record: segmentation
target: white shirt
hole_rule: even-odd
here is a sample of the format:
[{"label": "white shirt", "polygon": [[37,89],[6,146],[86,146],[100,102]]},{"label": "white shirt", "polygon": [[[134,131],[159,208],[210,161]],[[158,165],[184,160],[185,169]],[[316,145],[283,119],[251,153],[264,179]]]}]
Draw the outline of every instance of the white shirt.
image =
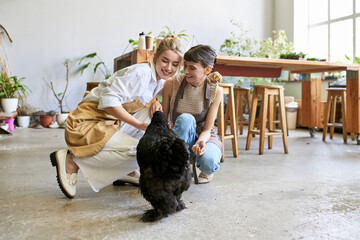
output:
[{"label": "white shirt", "polygon": [[98,108],[103,109],[109,107],[113,107],[120,106],[125,103],[131,102],[137,98],[145,105],[151,101],[156,96],[160,95],[165,80],[161,79],[157,82],[155,68],[151,61],[150,67],[148,63],[135,64],[115,72],[110,78],[100,83],[99,86],[91,90],[86,97],[83,98],[82,102],[89,101],[98,102]]}]

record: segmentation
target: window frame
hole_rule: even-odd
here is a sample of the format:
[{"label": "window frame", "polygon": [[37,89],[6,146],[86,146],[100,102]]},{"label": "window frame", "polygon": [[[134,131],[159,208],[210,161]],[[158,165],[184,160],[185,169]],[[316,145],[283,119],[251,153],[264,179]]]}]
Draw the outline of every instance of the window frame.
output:
[{"label": "window frame", "polygon": [[359,43],[356,47],[356,41],[360,41],[360,33],[358,37],[356,33],[357,27],[356,23],[357,19],[360,19],[360,12],[356,14],[356,9],[357,5],[355,4],[360,4],[360,1],[357,2],[357,0],[352,0],[352,14],[332,19],[330,19],[331,0],[327,0],[328,4],[327,15],[327,20],[325,21],[310,24],[309,22],[310,4],[307,4],[307,14],[304,15],[307,16],[307,30],[308,34],[307,41],[308,50],[311,50],[309,49],[310,43],[310,29],[321,26],[326,26],[328,31],[327,34],[327,41],[328,50],[327,48],[328,61],[332,61],[330,53],[331,49],[331,38],[330,40],[331,32],[331,24],[351,19],[352,20],[353,36],[352,42],[353,46],[351,56],[347,56],[352,60],[356,56],[357,48],[360,48],[360,44]]}]

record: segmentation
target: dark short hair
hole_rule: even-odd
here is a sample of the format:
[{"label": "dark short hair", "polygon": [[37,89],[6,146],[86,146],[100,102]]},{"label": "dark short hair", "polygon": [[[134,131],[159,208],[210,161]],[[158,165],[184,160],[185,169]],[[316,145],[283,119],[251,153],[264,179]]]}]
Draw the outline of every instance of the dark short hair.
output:
[{"label": "dark short hair", "polygon": [[191,48],[185,53],[184,58],[185,61],[196,62],[200,62],[205,69],[209,64],[212,68],[216,60],[216,52],[211,46],[207,45],[198,45]]}]

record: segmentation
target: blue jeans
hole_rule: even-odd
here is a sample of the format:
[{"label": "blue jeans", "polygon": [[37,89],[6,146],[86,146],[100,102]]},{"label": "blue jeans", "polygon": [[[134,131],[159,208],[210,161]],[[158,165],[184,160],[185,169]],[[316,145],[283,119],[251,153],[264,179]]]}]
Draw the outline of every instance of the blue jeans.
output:
[{"label": "blue jeans", "polygon": [[[195,143],[196,139],[196,123],[195,119],[191,114],[183,113],[177,118],[174,124],[173,130],[177,135],[180,138],[186,142],[192,155],[194,154],[191,148]],[[196,165],[200,170],[202,172],[206,174],[211,174],[215,172],[219,169],[220,165],[221,155],[222,155],[221,151],[217,145],[211,142],[207,142],[204,154],[200,156],[196,156]]]}]

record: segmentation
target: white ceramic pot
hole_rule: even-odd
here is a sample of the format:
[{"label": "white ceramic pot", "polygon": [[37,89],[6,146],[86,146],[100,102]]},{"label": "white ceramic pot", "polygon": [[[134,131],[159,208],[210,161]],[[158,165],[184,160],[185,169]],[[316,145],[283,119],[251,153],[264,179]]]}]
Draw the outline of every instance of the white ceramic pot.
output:
[{"label": "white ceramic pot", "polygon": [[65,123],[67,116],[68,118],[69,113],[57,113],[56,116],[56,120],[60,127],[65,127]]},{"label": "white ceramic pot", "polygon": [[26,128],[29,126],[30,122],[30,116],[17,116],[17,123],[19,127]]},{"label": "white ceramic pot", "polygon": [[5,98],[1,99],[1,102],[3,110],[6,113],[11,113],[16,111],[17,110],[18,100],[17,98]]}]

